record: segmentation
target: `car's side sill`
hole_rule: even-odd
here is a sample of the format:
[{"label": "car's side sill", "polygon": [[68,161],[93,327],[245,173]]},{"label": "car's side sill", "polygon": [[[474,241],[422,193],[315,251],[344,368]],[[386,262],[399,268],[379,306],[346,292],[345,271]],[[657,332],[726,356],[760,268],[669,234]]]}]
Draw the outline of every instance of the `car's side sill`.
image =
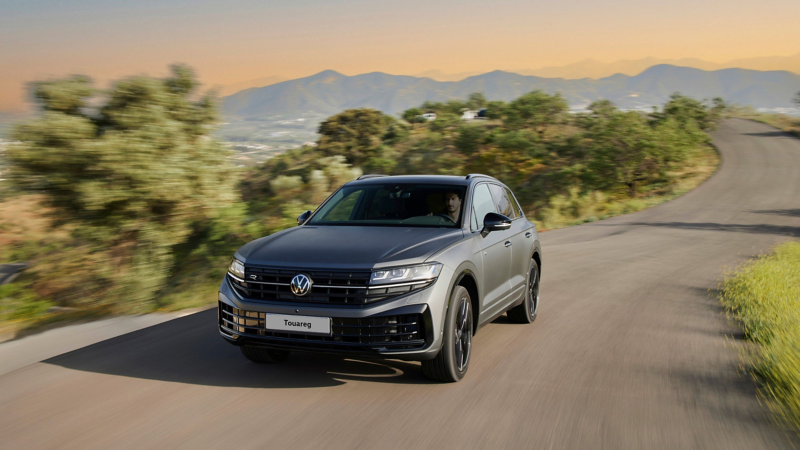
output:
[{"label": "car's side sill", "polygon": [[482,327],[498,318],[508,310],[520,304],[524,301],[525,296],[519,294],[525,294],[524,286],[517,288],[517,290],[522,292],[514,292],[507,297],[513,300],[503,303],[493,312],[486,311],[481,314],[481,319],[476,329],[476,333]]}]

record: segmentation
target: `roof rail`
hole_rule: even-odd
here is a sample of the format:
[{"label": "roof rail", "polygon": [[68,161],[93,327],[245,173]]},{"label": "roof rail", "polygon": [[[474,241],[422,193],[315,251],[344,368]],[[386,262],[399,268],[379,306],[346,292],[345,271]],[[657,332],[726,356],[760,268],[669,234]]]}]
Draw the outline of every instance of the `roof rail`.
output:
[{"label": "roof rail", "polygon": [[358,177],[357,180],[369,179],[371,178],[386,177],[389,175],[379,174],[367,174]]},{"label": "roof rail", "polygon": [[465,178],[465,179],[469,179],[479,177],[494,179],[496,178],[487,175],[474,173],[476,174],[468,174]]}]

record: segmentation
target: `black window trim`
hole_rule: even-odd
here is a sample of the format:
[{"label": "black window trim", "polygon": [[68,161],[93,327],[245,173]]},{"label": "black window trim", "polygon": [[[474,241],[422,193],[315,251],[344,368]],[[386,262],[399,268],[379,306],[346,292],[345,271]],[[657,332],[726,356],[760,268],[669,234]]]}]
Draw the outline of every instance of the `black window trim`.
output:
[{"label": "black window trim", "polygon": [[511,219],[512,222],[521,219],[525,217],[521,207],[520,207],[513,193],[510,188],[499,182],[489,181],[491,182],[487,182],[484,184],[493,184],[498,186],[504,189],[505,190],[507,189],[514,197],[512,199],[517,206],[517,209],[519,213],[519,216]]},{"label": "black window trim", "polygon": [[[493,184],[497,184],[486,181],[482,181],[480,182],[474,183],[468,193],[469,197],[469,209],[471,216],[474,216],[477,220],[477,215],[474,209],[474,198],[475,192],[480,184],[487,184],[485,185]],[[467,227],[471,233],[478,233],[482,231],[482,229],[474,230],[471,229],[471,218]],[[497,206],[495,203],[495,212],[497,212]],[[492,200],[494,204],[494,201],[492,196]],[[491,191],[489,191],[490,195],[491,196]]]},{"label": "black window trim", "polygon": [[513,192],[510,188],[506,186],[501,184],[501,186],[503,186],[507,192],[511,194],[512,198],[510,199],[513,201],[517,208],[518,214],[519,212],[519,216],[518,218],[512,220],[516,220],[520,218],[524,218],[525,216],[524,212],[516,198],[515,194]]}]

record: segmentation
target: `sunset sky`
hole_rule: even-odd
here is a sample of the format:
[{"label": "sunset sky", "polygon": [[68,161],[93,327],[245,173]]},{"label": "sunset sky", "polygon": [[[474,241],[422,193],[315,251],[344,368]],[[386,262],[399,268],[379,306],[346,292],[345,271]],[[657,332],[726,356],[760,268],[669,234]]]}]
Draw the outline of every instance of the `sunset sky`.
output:
[{"label": "sunset sky", "polygon": [[795,54],[800,51],[800,0],[672,0],[668,2],[648,0],[561,0],[557,1],[515,0],[406,0],[400,1],[378,0],[195,1],[185,0],[0,0],[0,111],[23,107],[25,82],[83,72],[102,83],[130,74],[164,75],[169,64],[182,61],[194,67],[206,85],[224,85],[275,75],[293,79],[331,68],[346,74],[380,71],[397,74],[412,74],[434,69],[450,72],[532,69],[572,63],[587,58],[610,62],[621,59],[693,57],[715,62],[751,57]]}]

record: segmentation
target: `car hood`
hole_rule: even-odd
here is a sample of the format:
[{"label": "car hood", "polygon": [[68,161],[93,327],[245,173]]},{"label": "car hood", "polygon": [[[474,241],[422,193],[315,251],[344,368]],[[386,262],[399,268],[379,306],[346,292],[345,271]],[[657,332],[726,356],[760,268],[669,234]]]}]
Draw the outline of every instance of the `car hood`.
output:
[{"label": "car hood", "polygon": [[311,268],[369,268],[421,263],[437,251],[463,238],[462,229],[407,227],[335,226],[311,226],[307,225],[289,229],[248,243],[237,251],[237,256],[250,264]]}]

